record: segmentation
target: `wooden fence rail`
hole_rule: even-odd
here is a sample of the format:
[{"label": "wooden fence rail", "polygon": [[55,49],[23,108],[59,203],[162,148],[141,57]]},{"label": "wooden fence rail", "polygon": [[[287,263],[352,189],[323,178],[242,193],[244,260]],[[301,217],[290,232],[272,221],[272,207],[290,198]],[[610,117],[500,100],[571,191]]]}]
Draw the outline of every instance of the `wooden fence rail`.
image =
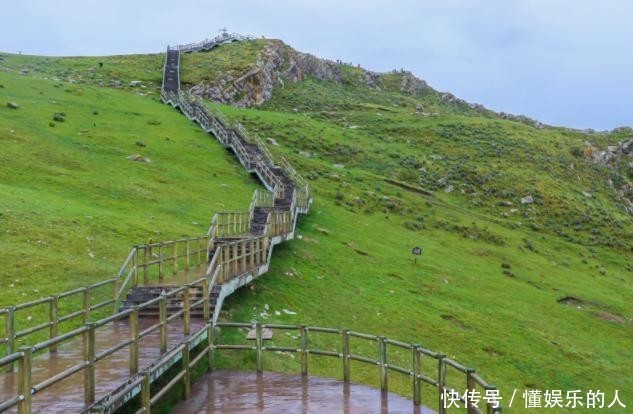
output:
[{"label": "wooden fence rail", "polygon": [[[176,385],[184,384],[183,398],[189,398],[191,386],[191,371],[198,363],[203,363],[208,371],[213,370],[215,353],[230,351],[253,352],[256,372],[264,372],[265,354],[282,352],[299,354],[300,373],[304,376],[309,374],[309,361],[316,357],[327,357],[341,360],[341,376],[344,382],[350,382],[353,373],[351,360],[377,369],[381,391],[388,392],[390,375],[398,375],[410,381],[412,402],[415,407],[422,403],[424,385],[434,390],[432,398],[437,400],[438,413],[447,413],[446,403],[442,397],[453,390],[462,389],[470,391],[499,391],[484,380],[471,369],[465,367],[441,354],[422,347],[418,344],[389,339],[385,337],[351,331],[347,329],[319,327],[315,326],[229,322],[207,323],[163,355],[156,363],[134,377],[115,395],[98,403],[94,408],[95,412],[110,413],[131,399],[131,393],[140,386],[140,406],[136,413],[151,413],[152,408]],[[251,343],[222,343],[220,330],[232,328],[255,330],[255,341]],[[464,411],[469,414],[494,414],[503,410],[496,400],[466,403],[461,397]],[[293,332],[296,343],[283,345],[264,345],[263,330]],[[326,335],[339,343],[338,349],[334,350],[311,346],[311,337]],[[165,370],[167,363],[180,367],[171,377],[161,381],[162,387],[151,387]],[[409,365],[405,366],[399,361],[388,358],[393,350],[405,351],[411,355]],[[462,375],[462,384],[456,384],[452,387],[446,383],[446,372],[447,368]],[[434,361],[434,369],[423,370],[422,360]],[[351,338],[363,340],[365,346],[361,347],[351,342]],[[373,349],[373,353],[362,352]]]},{"label": "wooden fence rail", "polygon": [[[212,275],[199,279],[175,289],[169,290],[159,297],[143,303],[135,308],[119,312],[94,322],[87,322],[82,326],[69,332],[56,336],[32,346],[21,347],[18,352],[13,352],[0,359],[0,369],[11,370],[14,365],[18,365],[18,393],[7,400],[0,402],[0,413],[17,405],[19,414],[31,413],[31,397],[79,372],[84,372],[84,403],[89,404],[94,403],[96,382],[95,375],[95,364],[122,349],[129,348],[129,377],[135,376],[139,372],[140,341],[149,334],[158,331],[160,339],[160,355],[167,353],[167,324],[176,319],[183,319],[183,335],[190,335],[191,310],[203,306],[205,318],[209,318],[209,296],[205,295],[197,301],[190,303],[188,290],[197,286],[207,291]],[[50,353],[57,345],[80,338],[83,344],[82,359],[39,383],[33,383],[31,372],[33,355],[47,349]],[[130,328],[130,337],[96,354],[96,331],[107,325],[119,320],[126,320]],[[141,331],[139,329],[138,319],[139,311],[156,305],[160,304],[162,310],[157,322]],[[168,313],[164,307],[168,298],[181,296],[185,299],[186,305],[182,309]],[[34,301],[21,307],[36,306]]]}]

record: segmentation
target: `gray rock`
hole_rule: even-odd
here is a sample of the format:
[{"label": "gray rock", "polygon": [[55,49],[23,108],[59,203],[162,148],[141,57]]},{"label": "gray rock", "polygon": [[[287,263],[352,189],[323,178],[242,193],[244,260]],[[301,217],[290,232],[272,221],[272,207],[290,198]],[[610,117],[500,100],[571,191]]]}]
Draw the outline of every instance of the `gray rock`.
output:
[{"label": "gray rock", "polygon": [[133,161],[144,162],[150,163],[151,161],[150,159],[143,156],[139,154],[134,154],[136,155],[131,155],[127,157],[126,158]]},{"label": "gray rock", "polygon": [[138,80],[132,80],[134,81],[130,81],[129,86],[134,87],[138,87],[142,86],[142,81]]},{"label": "gray rock", "polygon": [[[279,40],[270,40],[267,45],[259,54],[257,61],[245,73],[238,75],[231,73],[221,73],[211,82],[200,83],[191,87],[190,92],[220,103],[230,104],[240,107],[248,107],[261,105],[272,97],[274,87],[284,87],[286,82],[299,82],[309,77],[322,81],[329,81],[340,84],[344,81],[343,65],[339,62],[318,58],[310,54],[295,51]],[[417,96],[423,91],[429,89],[428,85],[408,72],[402,72],[402,79],[400,87],[401,92]],[[382,74],[363,69],[356,79],[369,88],[380,90],[383,80]]]},{"label": "gray rock", "polygon": [[591,162],[603,165],[619,165],[623,158],[633,156],[633,137],[623,142],[620,142],[616,145],[607,146],[606,150],[601,150],[595,147],[592,143],[586,142],[585,157]]},{"label": "gray rock", "polygon": [[19,109],[20,107],[17,103],[13,102],[7,102],[7,107],[13,109]]},{"label": "gray rock", "polygon": [[520,199],[521,203],[525,205],[526,204],[531,204],[535,201],[533,196],[531,195],[529,195]]}]

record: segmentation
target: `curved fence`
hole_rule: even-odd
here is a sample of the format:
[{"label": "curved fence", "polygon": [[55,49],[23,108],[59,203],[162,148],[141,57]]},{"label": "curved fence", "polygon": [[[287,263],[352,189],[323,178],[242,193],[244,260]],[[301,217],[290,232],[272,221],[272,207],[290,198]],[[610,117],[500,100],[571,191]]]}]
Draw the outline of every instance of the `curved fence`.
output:
[{"label": "curved fence", "polygon": [[[429,386],[433,391],[432,399],[437,400],[437,413],[455,412],[455,408],[448,410],[445,396],[454,393],[460,393],[458,398],[467,414],[500,413],[502,409],[497,399],[470,401],[459,390],[465,390],[470,395],[498,395],[498,389],[479,376],[474,369],[468,368],[440,353],[424,348],[417,344],[395,340],[390,338],[343,329],[301,325],[283,325],[279,324],[222,322],[207,324],[168,351],[154,364],[135,377],[110,398],[99,403],[94,409],[100,412],[111,412],[130,400],[135,390],[142,396],[136,413],[150,413],[153,407],[175,386],[182,384],[185,398],[190,396],[192,370],[201,362],[209,372],[214,368],[214,358],[221,352],[235,351],[253,353],[257,372],[263,372],[266,353],[291,353],[299,355],[301,375],[309,375],[309,360],[322,357],[341,360],[341,376],[344,382],[350,382],[354,371],[352,362],[374,368],[382,392],[389,391],[389,378],[395,374],[410,382],[412,406],[420,406],[423,396],[423,385]],[[235,329],[250,330],[249,334],[253,333],[251,343],[225,343],[220,330]],[[167,361],[178,361],[178,369],[158,387],[150,385],[164,372]],[[338,343],[336,348],[311,345],[311,339],[317,336],[328,337]],[[273,335],[273,331],[279,332],[282,337],[294,340],[293,344],[265,344]],[[405,352],[410,356],[408,366],[403,365],[402,361],[388,356],[396,350]]]}]

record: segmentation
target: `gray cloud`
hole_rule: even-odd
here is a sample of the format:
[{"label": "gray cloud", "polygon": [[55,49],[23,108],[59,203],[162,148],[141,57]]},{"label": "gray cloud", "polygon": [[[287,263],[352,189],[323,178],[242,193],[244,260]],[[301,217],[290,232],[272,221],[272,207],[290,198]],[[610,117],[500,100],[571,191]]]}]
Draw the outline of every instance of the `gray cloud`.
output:
[{"label": "gray cloud", "polygon": [[359,63],[370,69],[383,71],[403,67],[411,70],[437,88],[497,110],[528,115],[551,124],[604,129],[633,124],[630,98],[633,94],[633,57],[629,46],[633,35],[633,4],[624,0],[603,0],[599,2],[584,0],[435,0],[431,1],[395,0],[306,0],[156,1],[142,0],[132,1],[24,0],[3,5],[3,23],[0,27],[0,51],[51,55],[95,55],[162,51],[166,45],[198,40],[211,35],[224,25],[233,31],[282,39],[299,49],[321,56]]}]

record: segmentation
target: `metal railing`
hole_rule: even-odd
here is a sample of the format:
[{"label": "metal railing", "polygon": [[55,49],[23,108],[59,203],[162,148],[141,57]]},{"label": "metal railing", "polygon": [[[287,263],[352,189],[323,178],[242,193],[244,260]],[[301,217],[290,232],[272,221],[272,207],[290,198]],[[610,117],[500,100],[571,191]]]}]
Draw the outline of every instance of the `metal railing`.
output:
[{"label": "metal railing", "polygon": [[236,33],[223,33],[215,37],[206,39],[202,41],[198,42],[175,46],[170,49],[177,49],[182,52],[190,52],[194,51],[207,50],[217,45],[228,42],[237,41],[244,41],[256,39],[254,37],[250,36],[241,35]]}]

